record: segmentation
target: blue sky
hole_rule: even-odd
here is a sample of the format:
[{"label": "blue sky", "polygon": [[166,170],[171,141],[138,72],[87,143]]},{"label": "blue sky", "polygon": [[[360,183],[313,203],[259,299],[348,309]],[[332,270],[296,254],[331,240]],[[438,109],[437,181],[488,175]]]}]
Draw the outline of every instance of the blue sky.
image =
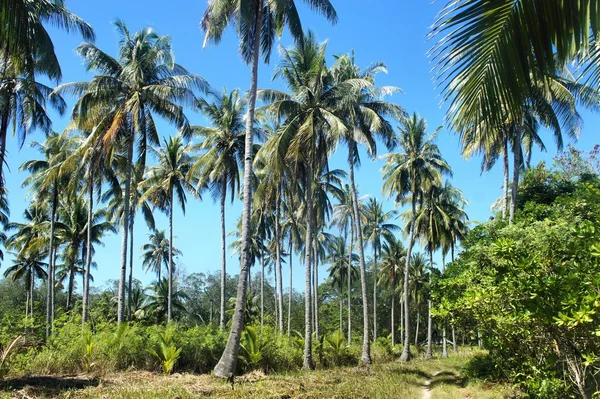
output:
[{"label": "blue sky", "polygon": [[[382,0],[367,3],[357,0],[331,0],[338,12],[339,22],[333,26],[304,6],[299,6],[304,28],[313,30],[321,41],[328,40],[328,59],[331,64],[333,55],[355,51],[357,63],[364,67],[376,61],[383,61],[390,73],[378,76],[378,84],[398,86],[404,91],[391,99],[411,113],[416,111],[427,120],[431,131],[442,124],[446,109],[432,80],[432,63],[426,53],[434,43],[425,38],[439,9],[445,2]],[[107,0],[100,2],[85,0],[69,0],[67,7],[93,26],[97,36],[96,45],[111,55],[116,55],[117,37],[111,21],[121,18],[132,32],[151,25],[159,34],[171,36],[177,62],[205,79],[216,89],[222,88],[247,90],[249,86],[249,67],[244,64],[239,56],[234,32],[230,30],[219,45],[202,48],[203,36],[198,23],[207,5],[206,0],[174,0],[169,2],[153,0]],[[220,265],[219,207],[206,194],[202,202],[190,198],[185,217],[179,209],[175,213],[175,245],[184,252],[179,265],[187,273],[217,271]],[[459,139],[445,127],[437,138],[440,149],[454,170],[453,184],[462,189],[469,202],[467,210],[471,220],[485,221],[490,217],[489,205],[501,195],[501,165],[481,176],[479,159],[465,160],[460,156]],[[16,140],[10,140],[8,162],[10,169],[7,178],[12,220],[19,220],[25,207],[27,190],[19,188],[26,175],[18,173],[18,166],[25,160],[40,156],[25,145],[22,150],[17,149]],[[81,38],[50,29],[63,71],[63,82],[82,81],[91,79],[74,50],[81,42]],[[99,269],[93,272],[96,286],[118,277],[120,238],[116,234],[104,238],[105,246],[97,248],[96,260]],[[370,160],[363,151],[362,166],[355,174],[361,195],[368,194],[381,199],[381,161]],[[576,147],[589,151],[597,142],[598,116],[582,110],[585,125]],[[135,261],[134,276],[147,284],[155,277],[143,272],[138,248],[146,241],[148,232],[140,217],[135,226]],[[279,81],[270,81],[279,57],[275,51],[270,65],[261,64],[259,70],[259,87],[284,89]],[[238,201],[227,208],[227,231],[233,231],[242,206]],[[543,134],[548,150],[547,154],[534,153],[534,164],[543,159],[549,162],[556,152],[549,132]],[[331,168],[346,168],[344,147],[331,158]],[[239,266],[237,256],[228,254],[228,273],[236,274]],[[69,119],[53,114],[54,129],[62,132]],[[206,121],[196,111],[188,110],[188,116],[193,124],[204,125]],[[303,271],[297,266],[294,275],[294,288],[303,288]],[[175,128],[161,121],[157,126],[164,136],[175,134]],[[166,229],[168,225],[165,217],[157,213],[157,227]],[[285,34],[279,44],[285,46],[292,45],[289,37]],[[28,140],[43,140],[42,133],[35,133]],[[283,282],[288,281],[287,267],[284,267]],[[395,204],[386,200],[386,209],[391,209]],[[322,266],[319,275],[326,276],[326,268]],[[73,104],[74,98],[67,98],[69,105]]]}]

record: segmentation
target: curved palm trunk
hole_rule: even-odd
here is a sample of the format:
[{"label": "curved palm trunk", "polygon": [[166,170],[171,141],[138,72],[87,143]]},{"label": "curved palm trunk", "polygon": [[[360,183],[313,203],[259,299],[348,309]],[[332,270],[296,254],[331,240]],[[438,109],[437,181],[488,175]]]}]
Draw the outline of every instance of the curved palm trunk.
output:
[{"label": "curved palm trunk", "polygon": [[224,178],[222,183],[221,210],[221,270],[220,305],[220,312],[219,327],[222,331],[225,326],[225,308],[226,304],[225,301],[226,279],[226,236],[225,225],[226,221],[225,216],[225,207],[227,183]]},{"label": "curved palm trunk", "polygon": [[503,175],[504,173],[503,180],[503,197],[502,220],[506,220],[508,208],[508,196],[509,174],[509,154],[508,141],[505,137],[503,144]]},{"label": "curved palm trunk", "polygon": [[123,228],[121,248],[121,252],[120,275],[118,293],[118,301],[117,320],[118,324],[122,323],[125,319],[125,288],[127,265],[128,239],[129,227],[130,197],[130,191],[132,170],[132,166],[134,137],[132,135],[129,140],[127,154],[127,161],[124,196],[123,223]]},{"label": "curved palm trunk", "polygon": [[378,260],[377,246],[374,247],[373,280],[373,342],[377,341],[377,258]]},{"label": "curved palm trunk", "polygon": [[[413,186],[413,198],[411,206],[411,221],[408,246],[406,256],[404,275],[404,322],[405,326],[404,335],[404,344],[403,351],[400,357],[400,361],[408,361],[411,359],[410,346],[410,312],[409,293],[410,259],[414,243],[415,233],[416,205],[416,190]],[[418,315],[417,317],[417,327],[415,339],[417,339],[418,333]]]},{"label": "curved palm trunk", "polygon": [[279,329],[280,333],[283,333],[283,295],[282,274],[281,253],[280,214],[280,201],[279,195],[276,204],[275,220],[276,250],[276,268],[277,280],[276,284],[278,289],[277,294],[278,299],[277,303],[278,307],[278,313]]},{"label": "curved palm trunk", "polygon": [[517,196],[519,179],[520,170],[521,164],[521,152],[520,141],[515,138],[515,142],[513,145],[514,158],[513,171],[513,177],[510,208],[509,221],[509,225],[513,222],[516,209]]},{"label": "curved palm trunk", "polygon": [[[361,361],[367,365],[372,363],[370,351],[369,330],[368,298],[367,294],[366,277],[362,229],[358,205],[358,201],[354,177],[354,165],[351,159],[349,155],[349,172],[352,197],[353,217],[358,241],[360,274],[361,278],[361,286],[363,310],[363,339]],[[349,154],[353,153],[352,148]]]},{"label": "curved palm trunk", "polygon": [[47,340],[52,332],[54,317],[54,304],[55,270],[55,250],[54,245],[56,210],[57,212],[58,196],[58,183],[55,181],[53,189],[52,205],[50,225],[50,247],[49,256],[48,273],[47,296],[46,333]]},{"label": "curved palm trunk", "polygon": [[348,320],[347,321],[348,325],[347,326],[348,331],[347,334],[348,336],[347,341],[350,346],[352,342],[351,319],[351,276],[352,254],[354,234],[354,225],[353,220],[351,220],[350,227],[350,233],[349,256],[349,263],[347,279],[347,316]]},{"label": "curved palm trunk", "polygon": [[311,293],[312,289],[311,284],[311,262],[312,258],[311,254],[313,246],[313,227],[314,229],[313,216],[312,185],[313,182],[312,167],[309,162],[306,173],[306,199],[307,225],[305,241],[305,291],[305,323],[304,352],[303,369],[310,370],[314,368],[312,357],[312,297]]},{"label": "curved palm trunk", "polygon": [[167,322],[170,322],[172,319],[172,302],[173,286],[172,288],[173,280],[173,190],[171,186],[170,190],[169,201],[169,257],[168,280],[168,299],[167,318]]},{"label": "curved palm trunk", "polygon": [[133,273],[134,251],[134,230],[135,214],[135,210],[132,205],[131,219],[130,230],[130,235],[129,239],[130,243],[129,258],[129,265],[128,288],[128,296],[127,294],[128,302],[128,317],[130,321],[132,318],[132,295]]},{"label": "curved palm trunk", "polygon": [[287,330],[288,338],[291,334],[291,313],[292,307],[293,279],[292,275],[293,269],[292,265],[293,253],[293,243],[292,238],[290,233],[289,248],[289,284],[288,307]]},{"label": "curved palm trunk", "polygon": [[428,299],[428,321],[427,342],[427,346],[426,359],[430,359],[433,357],[432,354],[432,316],[431,318],[432,301]]},{"label": "curved palm trunk", "polygon": [[84,285],[82,313],[82,324],[84,327],[88,317],[89,295],[90,270],[92,258],[92,227],[93,205],[93,180],[94,182],[93,168],[89,166],[88,175],[88,194],[89,192],[88,201],[87,230],[86,249],[85,272],[84,281]]},{"label": "curved palm trunk", "polygon": [[[244,194],[242,220],[242,251],[235,310],[233,315],[232,326],[224,352],[214,370],[216,376],[223,377],[234,375],[236,369],[241,336],[244,324],[244,310],[247,286],[246,279],[249,271],[250,259],[249,253],[250,241],[250,218],[252,207],[252,175],[253,141],[253,127],[257,92],[258,62],[260,47],[260,35],[261,29],[256,29],[252,53],[252,60],[251,83],[248,102],[248,117],[246,121],[246,129],[244,163],[244,177],[243,186]],[[263,13],[262,0],[261,6],[257,7],[256,26],[262,26]]]}]

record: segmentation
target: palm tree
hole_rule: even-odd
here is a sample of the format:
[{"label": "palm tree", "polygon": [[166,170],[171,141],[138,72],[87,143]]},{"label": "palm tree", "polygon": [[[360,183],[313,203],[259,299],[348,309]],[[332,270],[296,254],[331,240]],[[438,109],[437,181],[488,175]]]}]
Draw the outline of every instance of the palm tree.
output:
[{"label": "palm tree", "polygon": [[600,72],[597,62],[600,53],[594,44],[598,36],[599,13],[595,2],[589,0],[573,2],[538,2],[534,0],[501,0],[492,2],[481,0],[462,0],[458,1],[448,1],[434,24],[431,35],[441,38],[430,54],[436,61],[437,79],[442,87],[445,99],[451,99],[448,116],[449,123],[459,134],[486,120],[496,129],[500,129],[506,120],[519,120],[523,105],[538,85],[547,86],[549,81],[570,62],[576,60],[582,67],[582,75],[590,74],[590,84],[597,85]]},{"label": "palm tree", "polygon": [[139,201],[143,201],[147,199],[154,205],[168,214],[169,224],[168,287],[167,323],[171,321],[172,315],[172,304],[171,299],[173,275],[173,225],[174,201],[177,200],[184,214],[187,200],[186,192],[196,193],[188,175],[193,161],[190,152],[192,147],[183,144],[182,136],[170,137],[168,141],[164,138],[164,146],[158,149],[150,147],[157,159],[158,165],[150,167],[142,184],[146,189]]},{"label": "palm tree", "polygon": [[378,280],[378,284],[387,286],[390,290],[392,294],[391,301],[391,320],[390,324],[391,334],[391,342],[393,347],[395,344],[395,293],[399,286],[398,282],[403,280],[403,266],[406,260],[406,251],[401,241],[394,236],[388,236],[382,246],[382,257],[381,262],[382,266]]},{"label": "palm tree", "polygon": [[148,243],[144,244],[141,248],[143,252],[141,253],[142,264],[146,272],[150,271],[156,274],[157,278],[157,281],[161,281],[161,271],[163,267],[168,271],[170,269],[169,264],[169,254],[170,248],[172,248],[174,257],[183,254],[180,250],[170,245],[167,237],[166,236],[166,230],[155,230],[149,234]]},{"label": "palm tree", "polygon": [[[123,198],[130,198],[133,166],[134,144],[137,140],[140,164],[144,165],[147,143],[158,145],[159,140],[153,114],[156,113],[182,130],[183,134],[189,134],[189,123],[183,112],[182,104],[192,105],[196,101],[192,89],[206,90],[207,83],[199,76],[190,74],[186,69],[174,62],[174,57],[169,37],[160,36],[151,28],[146,28],[132,35],[122,21],[116,20],[115,25],[120,38],[118,59],[113,58],[90,43],[85,43],[78,47],[77,52],[83,57],[86,69],[100,72],[89,82],[70,83],[58,87],[55,91],[59,93],[71,93],[80,96],[74,108],[72,118],[78,128],[85,131],[94,131],[94,140],[103,140],[109,148],[118,148],[125,153],[126,161],[125,188]],[[117,319],[120,324],[125,318],[125,294],[129,225],[129,217],[123,218],[123,225]],[[130,215],[130,201],[125,201],[123,215]]]},{"label": "palm tree", "polygon": [[[146,288],[146,300],[142,308],[147,314],[152,314],[156,315],[157,320],[161,321],[168,317],[168,309],[170,305],[174,316],[182,314],[186,312],[185,301],[187,299],[187,295],[182,291],[177,288],[177,281],[172,282],[171,288],[171,292],[169,292],[169,283],[167,278],[163,278],[162,280],[156,281]],[[169,299],[169,293],[171,296]],[[171,302],[169,306],[169,301]]]},{"label": "palm tree", "polygon": [[339,328],[341,332],[343,329],[343,296],[344,286],[347,282],[348,277],[351,280],[349,286],[358,276],[358,271],[355,265],[358,261],[358,255],[354,253],[348,253],[346,245],[346,240],[342,237],[334,237],[331,241],[328,250],[328,254],[324,261],[330,264],[329,271],[329,277],[332,286],[338,290],[339,296],[340,313]]},{"label": "palm tree", "polygon": [[225,329],[225,309],[226,303],[225,296],[226,272],[225,201],[229,193],[232,203],[239,189],[240,169],[243,164],[245,138],[244,119],[246,100],[240,96],[237,89],[228,94],[225,88],[221,94],[210,92],[215,101],[211,104],[204,99],[198,100],[198,109],[211,121],[212,127],[192,127],[196,134],[205,140],[194,147],[194,151],[205,151],[192,166],[191,173],[198,176],[198,190],[209,184],[213,199],[220,199],[221,219],[221,275],[220,328]]},{"label": "palm tree", "polygon": [[[54,320],[55,273],[56,253],[55,231],[60,191],[67,186],[67,176],[63,171],[63,167],[77,145],[77,140],[71,137],[66,133],[59,134],[51,132],[44,143],[32,142],[31,146],[43,155],[43,159],[26,161],[21,165],[20,170],[27,170],[31,175],[24,180],[22,187],[30,186],[30,193],[34,193],[34,198],[41,201],[49,200],[51,209],[50,214],[48,261],[48,272],[46,322],[46,338],[50,336]],[[79,179],[72,179],[73,184]]]},{"label": "palm tree", "polygon": [[43,253],[35,252],[36,251],[31,252],[26,248],[22,248],[19,252],[13,254],[15,258],[13,265],[7,268],[4,273],[4,278],[9,278],[14,281],[19,280],[23,280],[27,289],[25,309],[25,317],[27,320],[28,314],[33,318],[34,305],[33,307],[34,300],[33,296],[35,283],[35,278],[43,279],[47,277],[47,273],[44,269],[48,264],[40,260],[47,256]]},{"label": "palm tree", "polygon": [[397,213],[395,210],[384,212],[382,204],[374,198],[370,198],[364,209],[365,217],[366,221],[364,227],[365,240],[370,243],[373,249],[373,280],[374,284],[373,291],[373,340],[376,341],[377,337],[377,287],[378,273],[377,269],[378,263],[378,255],[381,255],[381,237],[389,241],[394,239],[394,232],[400,230],[399,226],[388,221],[396,217]]},{"label": "palm tree", "polygon": [[[47,95],[53,90],[35,80],[37,75],[45,75],[51,80],[58,82],[63,75],[50,36],[44,24],[49,24],[68,32],[78,31],[85,40],[94,41],[95,35],[90,25],[66,9],[63,0],[9,0],[1,2],[0,32],[0,91],[0,189],[4,184],[3,168],[5,163],[6,141],[9,127],[12,123],[18,131],[19,142],[21,146],[31,130],[39,129],[50,133],[51,122],[46,112]],[[60,96],[50,99],[49,104],[61,113],[67,108]]]},{"label": "palm tree", "polygon": [[[409,294],[414,302],[417,311],[415,331],[415,345],[418,345],[418,341],[420,318],[420,312],[421,304],[425,294],[424,289],[427,283],[428,279],[427,271],[428,267],[427,259],[423,253],[415,253],[411,255],[410,263],[409,278],[411,284],[409,287]],[[411,328],[407,323],[406,328],[407,329]]]},{"label": "palm tree", "polygon": [[401,203],[406,200],[405,196],[410,194],[411,210],[411,220],[405,267],[404,280],[405,334],[403,351],[401,355],[401,361],[410,361],[410,306],[408,294],[409,288],[410,261],[415,238],[415,221],[417,214],[416,206],[422,189],[432,185],[441,184],[442,174],[450,174],[450,167],[442,157],[438,148],[434,141],[440,128],[428,137],[426,131],[427,127],[426,122],[415,113],[412,117],[402,119],[399,129],[398,144],[403,152],[386,155],[386,163],[382,170],[384,181],[382,191],[388,196],[394,196],[397,203]]},{"label": "palm tree", "polygon": [[300,221],[300,216],[296,206],[297,200],[296,196],[298,193],[294,192],[295,184],[287,184],[284,188],[286,191],[285,200],[283,203],[283,211],[284,219],[282,223],[282,241],[285,236],[288,240],[289,268],[289,288],[288,297],[287,332],[288,338],[291,334],[291,313],[292,305],[293,283],[293,263],[294,249],[302,249],[302,238],[305,234],[305,230]]},{"label": "palm tree", "polygon": [[[209,41],[219,42],[227,26],[231,23],[236,25],[239,41],[239,49],[245,62],[251,65],[251,81],[249,93],[244,156],[244,170],[243,191],[244,195],[242,217],[242,258],[234,318],[226,347],[215,369],[215,375],[225,377],[235,372],[244,320],[244,304],[246,300],[246,276],[249,270],[250,220],[252,208],[252,167],[253,137],[252,133],[255,115],[255,109],[257,94],[258,64],[260,52],[268,63],[275,36],[282,33],[286,24],[294,40],[303,41],[303,32],[294,0],[285,0],[276,2],[259,0],[242,3],[231,0],[211,0],[203,16],[201,25],[206,34],[204,45]],[[337,22],[337,15],[329,0],[311,0],[306,2],[332,22]]]},{"label": "palm tree", "polygon": [[391,150],[395,145],[393,138],[393,128],[385,118],[386,116],[399,117],[404,113],[400,107],[383,100],[384,95],[400,90],[394,87],[377,88],[374,83],[376,74],[380,72],[386,72],[385,64],[377,63],[363,71],[354,63],[354,55],[353,55],[340,57],[332,68],[333,79],[338,82],[350,81],[354,82],[351,97],[345,102],[338,102],[340,110],[349,127],[340,137],[348,148],[348,160],[350,180],[350,187],[352,192],[354,221],[358,242],[358,249],[360,261],[362,298],[363,302],[363,338],[362,361],[367,364],[371,363],[369,336],[369,321],[363,234],[363,230],[358,208],[357,193],[353,170],[361,164],[358,149],[358,142],[365,142],[370,155],[374,156],[377,154],[375,136],[383,140],[387,148]]}]

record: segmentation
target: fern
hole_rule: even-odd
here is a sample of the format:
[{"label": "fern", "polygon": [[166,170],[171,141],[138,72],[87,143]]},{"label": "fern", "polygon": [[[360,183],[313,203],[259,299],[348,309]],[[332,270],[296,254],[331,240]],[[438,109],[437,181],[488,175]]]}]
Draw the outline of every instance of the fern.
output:
[{"label": "fern", "polygon": [[165,332],[159,334],[159,345],[157,349],[148,349],[149,353],[160,361],[164,374],[169,375],[171,374],[176,363],[180,356],[182,348],[177,348],[173,343],[173,330],[169,328],[165,330]]}]

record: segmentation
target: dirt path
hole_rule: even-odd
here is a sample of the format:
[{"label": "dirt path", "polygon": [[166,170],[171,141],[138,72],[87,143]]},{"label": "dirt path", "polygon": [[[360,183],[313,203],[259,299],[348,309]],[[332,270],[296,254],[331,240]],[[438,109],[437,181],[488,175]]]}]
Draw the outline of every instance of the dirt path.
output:
[{"label": "dirt path", "polygon": [[431,399],[431,383],[433,378],[437,376],[440,372],[441,371],[437,371],[429,378],[428,378],[423,387],[423,390],[422,399]]}]

